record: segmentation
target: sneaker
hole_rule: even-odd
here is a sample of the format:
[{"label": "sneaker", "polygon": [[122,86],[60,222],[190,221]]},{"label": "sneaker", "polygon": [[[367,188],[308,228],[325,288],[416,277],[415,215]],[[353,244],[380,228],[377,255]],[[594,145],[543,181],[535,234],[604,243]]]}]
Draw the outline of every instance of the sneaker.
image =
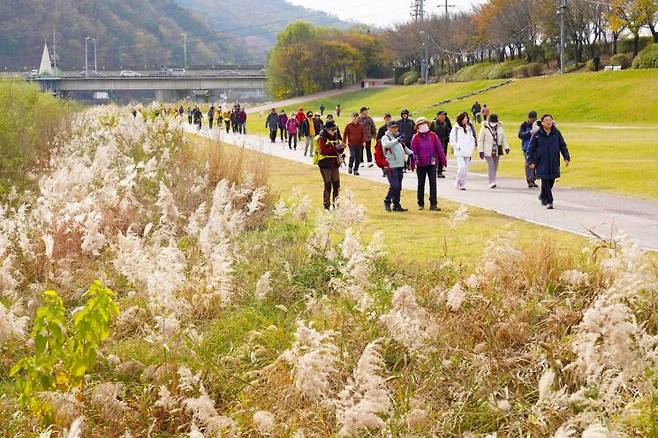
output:
[{"label": "sneaker", "polygon": [[551,210],[554,209],[553,204],[551,203],[549,204],[547,204],[547,209]]},{"label": "sneaker", "polygon": [[373,163],[369,163],[368,166],[368,168],[372,168],[374,166]]},{"label": "sneaker", "polygon": [[360,176],[360,173],[359,172],[355,170],[354,173],[355,176]]},{"label": "sneaker", "polygon": [[348,173],[351,174],[352,174],[353,171],[351,167],[349,168],[348,169]]},{"label": "sneaker", "polygon": [[423,211],[424,210],[424,206],[420,206],[418,207],[420,211]]},{"label": "sneaker", "polygon": [[548,204],[544,199],[541,194],[538,197],[538,198],[540,201],[543,207],[544,206],[548,205]]},{"label": "sneaker", "polygon": [[437,206],[432,206],[431,208],[430,206],[430,211],[442,211],[440,210],[442,209]]},{"label": "sneaker", "polygon": [[438,174],[438,178],[439,178],[443,179],[447,177],[443,174]]},{"label": "sneaker", "polygon": [[464,187],[461,187],[460,189],[461,191],[465,191],[468,190]]},{"label": "sneaker", "polygon": [[391,205],[386,203],[385,204],[385,211],[389,212],[393,211],[391,209]]},{"label": "sneaker", "polygon": [[498,186],[494,183],[490,183],[492,184],[489,184],[489,188],[492,189],[494,189]]},{"label": "sneaker", "polygon": [[406,209],[401,206],[396,206],[398,207],[394,207],[392,211],[395,212],[406,212],[409,210],[407,209]]}]

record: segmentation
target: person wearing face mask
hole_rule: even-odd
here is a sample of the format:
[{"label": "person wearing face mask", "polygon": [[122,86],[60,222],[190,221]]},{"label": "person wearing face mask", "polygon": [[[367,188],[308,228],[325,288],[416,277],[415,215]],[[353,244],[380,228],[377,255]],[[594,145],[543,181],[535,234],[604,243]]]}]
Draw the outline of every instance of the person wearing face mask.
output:
[{"label": "person wearing face mask", "polygon": [[447,162],[445,154],[439,138],[430,128],[429,120],[421,116],[415,123],[418,131],[412,138],[411,143],[416,169],[418,179],[417,198],[419,209],[423,211],[425,204],[424,194],[425,186],[425,179],[429,178],[430,194],[430,211],[440,211],[437,200],[437,180],[436,178],[438,166],[446,166]]},{"label": "person wearing face mask", "polygon": [[484,120],[479,136],[478,143],[480,159],[486,159],[488,170],[489,188],[494,189],[497,187],[496,178],[500,159],[503,153],[509,154],[510,150],[509,144],[502,125],[499,121],[497,114],[491,114],[485,122]]},{"label": "person wearing face mask", "polygon": [[458,115],[456,120],[457,124],[451,131],[450,138],[450,143],[453,148],[458,168],[455,185],[458,190],[466,190],[466,183],[469,167],[472,160],[472,156],[477,144],[477,140],[474,126],[472,125],[466,112],[463,112]]}]

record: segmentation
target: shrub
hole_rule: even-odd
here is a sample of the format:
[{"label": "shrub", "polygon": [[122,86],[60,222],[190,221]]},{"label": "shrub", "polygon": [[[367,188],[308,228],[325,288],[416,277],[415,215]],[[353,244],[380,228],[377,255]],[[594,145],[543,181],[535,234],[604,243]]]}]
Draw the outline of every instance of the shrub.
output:
[{"label": "shrub", "polygon": [[426,82],[423,78],[419,78],[416,83],[420,85],[422,85],[426,84]]},{"label": "shrub", "polygon": [[518,78],[523,78],[528,77],[528,69],[526,65],[522,65],[522,66],[515,67],[512,71],[513,77]]},{"label": "shrub", "polygon": [[527,73],[529,77],[539,76],[543,74],[544,70],[544,64],[540,63],[531,63],[526,66],[527,70]]},{"label": "shrub", "polygon": [[612,56],[610,59],[609,64],[615,66],[620,66],[623,68],[621,69],[626,69],[630,67],[632,63],[632,60],[628,55],[624,54],[619,54]]},{"label": "shrub", "polygon": [[513,70],[514,68],[523,64],[523,61],[518,60],[514,60],[497,64],[492,68],[488,75],[487,79],[505,79],[513,77]]},{"label": "shrub", "polygon": [[658,68],[658,44],[651,44],[641,51],[633,61],[632,68],[637,69],[641,69]]},{"label": "shrub", "polygon": [[592,59],[591,59],[586,62],[586,69],[590,71],[596,71],[594,63]]},{"label": "shrub", "polygon": [[[634,48],[634,38],[626,38],[618,40],[618,53],[629,53],[633,52]],[[653,38],[650,36],[642,36],[639,38],[639,42],[638,46],[640,51],[653,43]]]},{"label": "shrub", "polygon": [[454,75],[453,80],[456,81],[468,81],[481,79],[485,79],[488,77],[490,70],[497,64],[489,63],[480,63],[467,66],[461,69]]},{"label": "shrub", "polygon": [[406,86],[415,84],[419,79],[420,78],[420,74],[416,71],[414,70],[405,75],[405,77],[402,84]]}]

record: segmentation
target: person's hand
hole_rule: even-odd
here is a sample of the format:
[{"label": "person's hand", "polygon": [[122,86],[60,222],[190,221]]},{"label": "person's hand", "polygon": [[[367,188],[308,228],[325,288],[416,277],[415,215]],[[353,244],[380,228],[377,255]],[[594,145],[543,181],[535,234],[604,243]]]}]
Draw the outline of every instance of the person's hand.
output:
[{"label": "person's hand", "polygon": [[484,152],[481,152],[480,151],[479,156],[482,161],[485,157],[485,153]]},{"label": "person's hand", "polygon": [[529,164],[528,168],[529,167],[531,169],[535,169],[536,165],[535,167],[535,164]]},{"label": "person's hand", "polygon": [[570,160],[565,160],[565,167],[569,167],[570,163]]},{"label": "person's hand", "polygon": [[506,150],[505,148],[505,153],[508,154],[510,153],[510,149],[508,147]]}]

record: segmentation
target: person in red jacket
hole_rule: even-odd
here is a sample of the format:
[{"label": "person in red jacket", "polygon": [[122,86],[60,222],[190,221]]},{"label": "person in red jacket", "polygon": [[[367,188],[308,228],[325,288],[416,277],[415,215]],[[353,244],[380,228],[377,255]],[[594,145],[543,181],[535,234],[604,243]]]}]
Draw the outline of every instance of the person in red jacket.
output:
[{"label": "person in red jacket", "polygon": [[339,196],[340,182],[339,162],[338,158],[342,153],[344,149],[337,135],[337,127],[334,122],[328,121],[319,135],[319,158],[318,165],[324,182],[323,201],[324,208],[329,210],[332,204],[335,206],[336,200]]},{"label": "person in red jacket", "polygon": [[422,117],[416,120],[417,133],[413,137],[411,141],[411,148],[415,162],[418,181],[417,198],[419,209],[423,211],[425,203],[424,197],[425,183],[426,177],[429,181],[430,191],[430,211],[438,211],[442,210],[438,207],[437,194],[437,180],[436,178],[438,166],[447,166],[447,160],[439,137],[430,128],[430,122],[426,118]]},{"label": "person in red jacket", "polygon": [[[302,106],[297,112],[295,115],[295,118],[298,124],[298,127],[302,127],[304,122],[307,118],[307,117]],[[302,134],[301,130],[299,129],[298,128],[297,134],[298,138],[301,138]]]},{"label": "person in red jacket", "polygon": [[352,116],[352,122],[346,125],[342,137],[344,146],[346,143],[349,147],[350,153],[348,172],[357,176],[359,175],[359,168],[360,164],[363,160],[363,151],[366,139],[364,127],[359,121],[359,114],[353,111]]}]

